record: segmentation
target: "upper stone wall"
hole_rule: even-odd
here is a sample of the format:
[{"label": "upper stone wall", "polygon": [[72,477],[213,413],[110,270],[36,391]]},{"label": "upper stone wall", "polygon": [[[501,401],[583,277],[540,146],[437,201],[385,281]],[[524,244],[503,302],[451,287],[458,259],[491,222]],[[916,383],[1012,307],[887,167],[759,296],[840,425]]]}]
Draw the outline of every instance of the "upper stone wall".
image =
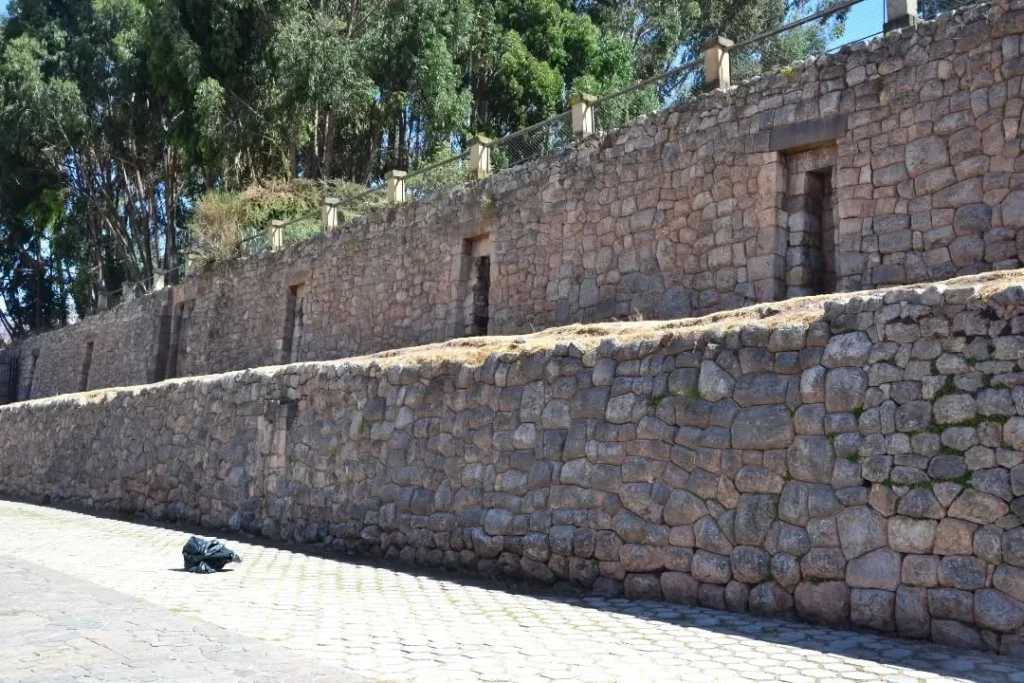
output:
[{"label": "upper stone wall", "polygon": [[[132,364],[106,376],[122,383],[141,383],[167,374],[168,343],[175,347],[176,375],[199,374],[299,360],[327,359],[466,336],[471,330],[475,257],[489,256],[488,333],[520,333],[560,324],[625,318],[672,319],[830,289],[848,291],[1019,266],[1024,260],[1024,160],[1021,143],[1024,6],[1020,0],[1002,0],[804,62],[726,92],[716,92],[430,201],[388,209],[346,224],[341,231],[274,254],[227,265],[184,286],[152,295],[153,305],[131,309],[143,317],[163,305],[165,322],[138,321],[134,330],[158,330],[147,343],[142,333],[133,338]],[[76,389],[86,330],[71,328],[55,335],[55,344],[79,345],[77,353],[48,353],[48,334],[35,341],[41,374],[54,378],[33,387],[33,397]],[[122,338],[118,323],[108,330],[111,348]],[[178,343],[176,310],[186,321]],[[89,387],[109,382],[97,373]],[[112,314],[95,317],[100,329]]]},{"label": "upper stone wall", "polygon": [[461,341],[345,361],[305,363],[45,399],[0,408],[0,494],[134,512],[297,540],[421,563],[578,584],[603,592],[867,628],[1024,658],[1024,271],[937,285],[783,302],[692,321],[607,324],[528,336]]}]

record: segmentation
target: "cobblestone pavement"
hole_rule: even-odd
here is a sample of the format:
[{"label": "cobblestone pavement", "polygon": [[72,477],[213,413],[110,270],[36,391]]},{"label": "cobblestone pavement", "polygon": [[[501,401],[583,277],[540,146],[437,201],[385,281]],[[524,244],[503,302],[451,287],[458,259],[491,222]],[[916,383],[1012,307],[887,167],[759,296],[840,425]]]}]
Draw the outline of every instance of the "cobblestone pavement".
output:
[{"label": "cobblestone pavement", "polygon": [[306,667],[290,670],[291,679],[353,681],[346,670],[374,681],[515,681],[519,683],[563,681],[782,681],[793,683],[836,681],[1024,681],[1024,669],[1019,662],[994,656],[966,653],[928,644],[660,603],[572,596],[527,595],[232,541],[228,544],[245,559],[232,571],[206,577],[180,572],[180,549],[190,534],[181,531],[45,508],[0,501],[0,680],[190,680],[180,673],[215,664],[226,666],[227,675],[202,673],[202,680],[286,680],[287,663]]},{"label": "cobblestone pavement", "polygon": [[178,615],[167,609],[28,562],[0,555],[0,680],[36,683],[47,681],[83,681],[126,682],[172,680],[182,682],[216,682],[344,681],[354,683],[363,680],[335,667],[192,618]]}]

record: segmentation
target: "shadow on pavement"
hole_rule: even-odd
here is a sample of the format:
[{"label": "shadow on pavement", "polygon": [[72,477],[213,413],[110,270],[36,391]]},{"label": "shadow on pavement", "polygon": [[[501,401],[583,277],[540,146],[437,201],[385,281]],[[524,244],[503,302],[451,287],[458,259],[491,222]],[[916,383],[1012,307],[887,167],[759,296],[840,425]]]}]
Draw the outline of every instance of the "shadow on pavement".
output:
[{"label": "shadow on pavement", "polygon": [[[191,524],[162,522],[139,515],[115,513],[76,506],[49,504],[54,508],[71,511],[93,517],[123,521],[269,548],[279,549],[349,565],[376,568],[453,584],[503,592],[674,625],[682,628],[701,629],[721,634],[891,666],[978,683],[1003,683],[1024,679],[1024,661],[988,653],[959,650],[924,641],[915,641],[875,632],[829,628],[804,623],[662,602],[601,596],[578,587],[567,585],[548,586],[500,576],[483,577],[466,571],[426,567],[345,553],[320,544],[279,542],[238,531],[206,528]],[[0,497],[4,500],[39,505],[38,501]],[[214,575],[197,575],[197,580],[217,580]],[[169,571],[190,574],[182,567],[168,567]]]}]

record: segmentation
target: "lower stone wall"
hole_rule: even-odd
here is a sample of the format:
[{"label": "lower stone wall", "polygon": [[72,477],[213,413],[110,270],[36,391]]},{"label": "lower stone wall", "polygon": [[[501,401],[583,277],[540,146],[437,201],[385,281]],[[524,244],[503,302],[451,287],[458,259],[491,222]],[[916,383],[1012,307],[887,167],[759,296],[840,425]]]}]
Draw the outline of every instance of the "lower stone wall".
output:
[{"label": "lower stone wall", "polygon": [[579,327],[524,337],[456,342],[347,361],[300,364],[59,397],[0,408],[0,492],[10,495],[147,513],[153,517],[244,529],[272,538],[315,541],[390,558],[581,584],[599,591],[874,629],[1024,657],[1024,272],[937,285],[771,304],[700,320]]}]

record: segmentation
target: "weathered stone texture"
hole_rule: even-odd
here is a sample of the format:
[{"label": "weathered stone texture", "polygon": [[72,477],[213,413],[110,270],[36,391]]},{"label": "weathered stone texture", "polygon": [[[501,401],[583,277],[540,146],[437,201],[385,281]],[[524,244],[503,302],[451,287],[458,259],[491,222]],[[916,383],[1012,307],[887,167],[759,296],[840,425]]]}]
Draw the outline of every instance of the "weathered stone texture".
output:
[{"label": "weathered stone texture", "polygon": [[[0,408],[0,492],[250,531],[275,539],[312,541],[385,558],[514,575],[545,583],[572,582],[598,591],[857,626],[1012,652],[1024,619],[1024,498],[1013,488],[1024,454],[1016,448],[1016,420],[1024,420],[1024,281],[1019,273],[777,305],[785,340],[760,318],[741,317],[725,325],[630,327],[628,339],[597,335],[538,336],[503,342],[495,352],[457,346],[410,349],[405,354],[282,366],[34,401]],[[766,368],[779,368],[791,352],[806,359],[804,371],[852,370],[884,380],[847,388],[859,412],[829,410],[827,392],[804,392],[795,372],[786,392],[760,388]],[[967,397],[980,409],[969,421],[951,424],[934,421],[932,407],[949,396]],[[798,434],[792,414],[819,412],[822,434]],[[901,425],[897,407],[927,406]],[[889,329],[896,318],[919,330]]]},{"label": "weathered stone texture", "polygon": [[[83,323],[24,342],[9,353],[21,357],[21,397],[29,395],[27,366],[38,350],[32,398],[77,391],[87,340],[96,339],[88,388],[140,384],[162,378],[168,364],[158,359],[179,311],[185,316],[176,376],[197,375],[296,361],[329,360],[467,335],[468,253],[486,242],[490,257],[489,334],[518,334],[555,325],[628,318],[672,319],[814,292],[808,283],[822,266],[808,251],[810,217],[805,205],[808,177],[825,177],[832,184],[835,273],[827,288],[848,291],[1019,267],[1024,257],[1024,167],[1021,163],[1021,10],[1009,0],[1000,0],[880,39],[852,45],[726,91],[711,93],[462,188],[419,202],[392,207],[345,224],[334,233],[272,254],[242,260]],[[785,389],[778,376],[805,370],[797,385],[805,400],[824,401],[829,410],[855,412],[875,436],[889,434],[892,420],[902,429],[933,418],[911,401],[877,402],[859,391],[873,376],[861,373],[871,341],[859,329],[825,350],[824,368],[809,374],[794,354],[780,356],[747,376],[734,398],[755,429],[767,415],[759,407]],[[891,343],[910,343],[935,331],[917,320],[912,303],[906,310],[889,310],[881,327]],[[701,367],[699,393],[708,402],[733,393],[733,370],[707,358]],[[935,424],[958,424],[974,413],[961,388],[935,405]],[[829,133],[816,150],[786,149],[782,141],[806,130]],[[893,356],[873,370],[877,382],[913,360],[915,369],[934,358]],[[801,349],[803,338],[781,330],[766,350],[774,354]],[[290,296],[302,291],[301,330],[288,330]],[[911,372],[903,392],[933,391]],[[746,438],[740,449],[780,448]],[[605,407],[625,421],[624,403]],[[608,367],[593,383],[608,387]],[[948,440],[970,441],[970,435],[950,433]],[[969,333],[986,321],[972,316]]]}]

